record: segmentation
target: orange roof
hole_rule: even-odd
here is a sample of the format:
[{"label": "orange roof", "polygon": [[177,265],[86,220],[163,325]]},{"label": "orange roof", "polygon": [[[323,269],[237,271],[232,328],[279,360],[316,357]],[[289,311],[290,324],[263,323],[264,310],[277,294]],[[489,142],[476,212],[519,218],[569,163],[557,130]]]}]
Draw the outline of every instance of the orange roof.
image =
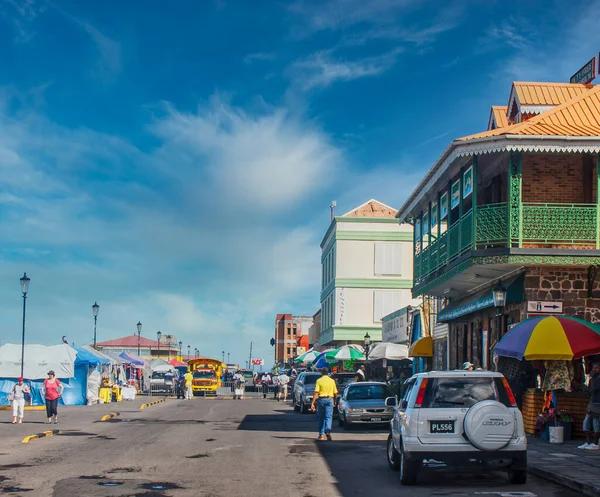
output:
[{"label": "orange roof", "polygon": [[507,126],[508,124],[507,112],[508,108],[507,106],[492,106],[491,110],[490,119],[492,122],[492,118],[496,128]]},{"label": "orange roof", "polygon": [[397,210],[374,199],[368,201],[342,216],[343,217],[378,217],[387,218],[387,217],[394,218]]},{"label": "orange roof", "polygon": [[521,105],[561,105],[569,100],[586,92],[590,87],[589,85],[564,83],[548,83],[526,82],[514,82],[511,91],[511,98],[514,90]]},{"label": "orange roof", "polygon": [[473,139],[504,135],[570,136],[600,136],[600,85],[587,88],[587,91],[564,103],[521,123],[460,138],[456,141],[465,141]]}]

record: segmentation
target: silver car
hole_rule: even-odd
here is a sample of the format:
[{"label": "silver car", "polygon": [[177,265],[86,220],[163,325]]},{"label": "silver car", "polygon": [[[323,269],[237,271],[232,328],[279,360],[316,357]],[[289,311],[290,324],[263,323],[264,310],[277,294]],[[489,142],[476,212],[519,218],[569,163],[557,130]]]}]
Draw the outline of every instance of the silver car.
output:
[{"label": "silver car", "polygon": [[395,397],[393,393],[387,384],[380,382],[360,382],[349,384],[345,389],[338,403],[339,421],[340,426],[347,428],[355,424],[375,424],[388,425],[393,416],[395,408],[386,406],[386,398]]}]

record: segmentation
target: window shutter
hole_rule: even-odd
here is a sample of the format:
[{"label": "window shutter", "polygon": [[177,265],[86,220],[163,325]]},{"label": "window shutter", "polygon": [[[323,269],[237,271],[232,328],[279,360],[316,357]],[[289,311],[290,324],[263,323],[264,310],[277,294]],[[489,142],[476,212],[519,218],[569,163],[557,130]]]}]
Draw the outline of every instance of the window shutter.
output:
[{"label": "window shutter", "polygon": [[384,264],[385,256],[385,244],[379,243],[375,243],[375,262],[374,275],[383,275],[385,270]]}]

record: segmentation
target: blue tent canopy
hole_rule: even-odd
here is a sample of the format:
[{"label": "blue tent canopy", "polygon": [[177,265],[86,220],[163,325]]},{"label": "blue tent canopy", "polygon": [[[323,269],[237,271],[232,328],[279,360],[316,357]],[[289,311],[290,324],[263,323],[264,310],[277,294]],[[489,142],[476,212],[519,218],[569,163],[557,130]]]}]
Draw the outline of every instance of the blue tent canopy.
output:
[{"label": "blue tent canopy", "polygon": [[118,356],[120,357],[127,362],[132,364],[137,365],[143,366],[145,364],[143,360],[137,359],[129,355],[125,352],[123,352]]},{"label": "blue tent canopy", "polygon": [[77,353],[75,361],[75,365],[86,365],[91,366],[106,365],[111,364],[109,360],[103,357],[99,356],[95,354],[90,350],[75,346]]}]

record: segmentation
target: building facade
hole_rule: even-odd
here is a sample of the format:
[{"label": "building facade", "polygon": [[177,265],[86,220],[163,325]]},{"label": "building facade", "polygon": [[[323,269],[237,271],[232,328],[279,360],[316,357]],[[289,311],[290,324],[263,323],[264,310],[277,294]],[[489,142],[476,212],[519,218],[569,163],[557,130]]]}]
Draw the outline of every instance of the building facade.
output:
[{"label": "building facade", "polygon": [[309,348],[315,347],[313,346],[318,343],[320,338],[321,332],[321,308],[313,316],[313,323],[309,330]]},{"label": "building facade", "polygon": [[319,345],[331,347],[351,343],[362,343],[364,335],[368,332],[372,341],[381,341],[382,317],[414,302],[410,292],[412,285],[412,226],[405,224],[399,226],[394,217],[396,210],[375,200],[371,200],[342,216],[334,218],[322,241],[321,330]]},{"label": "building facade", "polygon": [[98,350],[105,352],[109,351],[118,353],[119,354],[123,352],[134,355],[138,355],[148,359],[160,358],[166,360],[174,359],[180,355],[180,351],[177,345],[176,339],[174,335],[162,335],[160,342],[134,334],[124,337],[97,343]]},{"label": "building facade", "polygon": [[277,314],[275,324],[275,363],[281,365],[286,364],[290,364],[293,358],[303,353],[308,349],[309,343],[309,331],[314,322],[312,316],[294,316],[291,314]]},{"label": "building facade", "polygon": [[414,278],[413,295],[434,299],[439,303],[436,321],[433,357],[445,358],[447,367],[455,368],[468,361],[484,368],[492,367],[493,347],[513,325],[531,316],[542,314],[561,314],[598,322],[600,290],[595,278],[600,259],[600,215],[598,154],[600,150],[600,86],[554,83],[513,83],[507,107],[492,106],[487,131],[454,140],[396,214],[400,221],[414,224]]}]

